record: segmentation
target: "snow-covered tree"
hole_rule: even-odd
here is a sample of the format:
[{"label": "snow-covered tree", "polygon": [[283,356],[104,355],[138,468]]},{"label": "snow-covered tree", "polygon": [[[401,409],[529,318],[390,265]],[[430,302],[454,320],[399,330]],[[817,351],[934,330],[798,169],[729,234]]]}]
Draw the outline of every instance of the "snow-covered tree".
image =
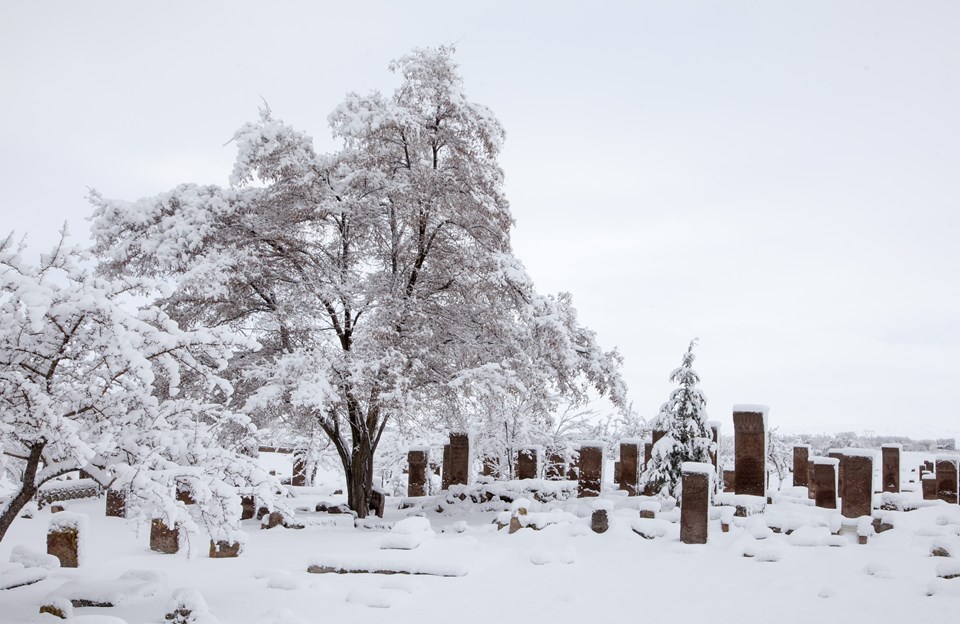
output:
[{"label": "snow-covered tree", "polygon": [[256,489],[264,502],[272,501],[277,483],[252,461],[224,447],[225,440],[241,441],[253,431],[248,419],[226,410],[232,388],[216,373],[224,368],[234,349],[251,349],[255,344],[221,330],[181,329],[166,313],[152,305],[138,305],[128,294],[154,287],[143,279],[108,280],[94,275],[84,251],[67,245],[65,230],[59,245],[36,265],[25,260],[22,246],[15,245],[12,235],[0,243],[0,438],[7,478],[15,482],[15,492],[0,501],[0,538],[43,483],[80,468],[103,485],[130,490],[130,508],[150,509],[191,529],[197,525],[174,496],[177,483],[190,487],[206,529],[217,536],[238,529],[240,507],[236,486],[243,485]]},{"label": "snow-covered tree", "polygon": [[230,326],[255,336],[264,347],[234,359],[233,384],[257,422],[301,432],[319,429],[334,443],[345,472],[349,505],[361,516],[367,515],[374,455],[388,421],[415,419],[472,423],[473,413],[446,414],[456,395],[519,391],[536,402],[538,413],[563,398],[584,401],[589,390],[623,405],[625,389],[619,374],[619,355],[599,349],[593,333],[579,325],[568,295],[541,296],[510,248],[511,217],[497,160],[505,133],[489,109],[468,100],[450,48],[415,50],[390,65],[402,80],[393,94],[350,95],[328,118],[342,149],[331,155],[317,154],[310,138],[263,111],[258,122],[243,125],[234,138],[239,150],[229,188],[185,184],[163,194],[131,203],[95,197],[94,232],[107,275],[132,273],[167,279],[175,288],[162,307],[186,327]]},{"label": "snow-covered tree", "polygon": [[779,427],[774,427],[768,432],[767,451],[767,465],[768,469],[772,469],[777,475],[779,484],[778,488],[782,489],[786,478],[792,469],[793,455],[793,447],[789,440],[778,432]]},{"label": "snow-covered tree", "polygon": [[683,358],[682,365],[671,373],[669,380],[680,385],[671,394],[668,401],[663,404],[651,424],[653,430],[664,431],[665,435],[654,445],[650,462],[641,477],[641,486],[648,485],[663,496],[681,497],[682,473],[682,462],[710,462],[710,453],[713,448],[712,434],[707,424],[706,400],[698,385],[700,381],[698,374],[692,369],[696,340],[692,340]]}]

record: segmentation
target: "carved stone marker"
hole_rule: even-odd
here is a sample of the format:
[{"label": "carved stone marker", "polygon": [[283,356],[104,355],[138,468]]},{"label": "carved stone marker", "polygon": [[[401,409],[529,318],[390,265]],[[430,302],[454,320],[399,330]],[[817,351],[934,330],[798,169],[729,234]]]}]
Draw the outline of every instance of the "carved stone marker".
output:
[{"label": "carved stone marker", "polygon": [[532,447],[518,451],[517,468],[517,478],[522,480],[539,478],[539,467],[540,449]]},{"label": "carved stone marker", "polygon": [[844,475],[844,488],[841,492],[841,513],[844,517],[853,518],[872,515],[873,475],[873,458],[869,451],[860,453],[853,450],[847,450],[841,460],[842,471]]},{"label": "carved stone marker", "polygon": [[86,516],[69,512],[62,512],[51,518],[47,534],[47,554],[55,556],[59,559],[61,567],[68,568],[77,568],[80,563],[81,544],[86,528]]},{"label": "carved stone marker", "polygon": [[881,477],[882,489],[885,492],[900,492],[900,459],[902,447],[900,444],[884,444],[881,449],[882,457]]},{"label": "carved stone marker", "polygon": [[225,540],[210,540],[209,558],[237,558],[242,550],[242,544],[239,542],[229,542]]},{"label": "carved stone marker", "polygon": [[926,472],[922,475],[921,482],[921,488],[923,500],[937,500],[937,479],[935,474],[931,472]]},{"label": "carved stone marker", "polygon": [[826,457],[812,457],[813,467],[813,476],[815,492],[815,506],[830,509],[836,509],[837,505],[837,470],[839,463],[838,459]]},{"label": "carved stone marker", "polygon": [[151,523],[150,542],[150,549],[156,552],[167,554],[176,554],[179,550],[179,526],[169,528],[162,519],[154,518]]},{"label": "carved stone marker", "polygon": [[448,489],[451,483],[452,474],[451,455],[451,444],[445,444],[443,448],[442,467],[441,465],[442,473],[441,480],[442,486],[441,486],[444,491]]},{"label": "carved stone marker", "polygon": [[628,439],[621,442],[620,447],[620,459],[621,469],[619,489],[627,491],[629,497],[638,495],[638,484],[640,473],[640,440],[632,440]]},{"label": "carved stone marker", "polygon": [[597,509],[592,512],[591,519],[591,530],[596,533],[603,533],[607,531],[609,527],[609,518],[607,509]]},{"label": "carved stone marker", "polygon": [[427,496],[427,473],[429,462],[429,450],[425,447],[417,447],[408,451],[408,488],[407,495],[411,497]]},{"label": "carved stone marker", "polygon": [[105,508],[105,515],[109,517],[126,517],[126,492],[121,490],[107,489]]},{"label": "carved stone marker", "polygon": [[296,450],[293,454],[293,463],[291,483],[292,486],[306,486],[307,468],[306,450]]},{"label": "carved stone marker", "polygon": [[945,456],[941,455],[936,457],[936,470],[937,498],[946,502],[955,504],[958,503],[958,469],[957,458],[954,456]]},{"label": "carved stone marker", "polygon": [[690,462],[684,462],[682,466],[682,487],[680,529],[680,541],[687,544],[706,544],[708,535],[708,521],[711,487],[711,478],[714,473],[713,464]]},{"label": "carved stone marker", "polygon": [[470,468],[471,464],[470,445],[469,435],[464,432],[450,432],[450,462],[449,481],[448,486],[457,485],[467,485],[470,481]]},{"label": "carved stone marker", "polygon": [[805,444],[793,446],[793,487],[808,487],[810,482],[809,473],[809,456],[810,446]]},{"label": "carved stone marker", "polygon": [[733,416],[735,441],[735,493],[739,495],[766,496],[766,442],[767,438],[766,425],[767,409],[763,406],[734,406]]},{"label": "carved stone marker", "polygon": [[562,480],[566,478],[566,458],[564,453],[559,450],[555,449],[549,453],[545,469],[545,478],[548,480]]},{"label": "carved stone marker", "polygon": [[581,444],[579,455],[578,497],[598,497],[601,491],[603,456],[603,444],[599,442],[590,442]]}]

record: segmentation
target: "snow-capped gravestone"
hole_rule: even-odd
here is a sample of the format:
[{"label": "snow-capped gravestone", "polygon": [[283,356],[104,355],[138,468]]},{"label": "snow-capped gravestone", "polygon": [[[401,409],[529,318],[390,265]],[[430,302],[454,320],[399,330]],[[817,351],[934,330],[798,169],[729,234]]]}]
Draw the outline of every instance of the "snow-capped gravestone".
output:
[{"label": "snow-capped gravestone", "polygon": [[896,493],[900,492],[900,458],[902,449],[902,445],[898,444],[883,444],[881,450],[882,455],[881,474],[883,492],[892,492]]},{"label": "snow-capped gravestone", "polygon": [[948,455],[938,455],[936,458],[936,484],[937,498],[950,503],[958,504],[958,461],[956,456]]},{"label": "snow-capped gravestone", "polygon": [[682,473],[682,488],[680,526],[680,536],[681,542],[689,544],[703,544],[707,543],[710,497],[712,486],[712,479],[715,472],[713,465],[709,463],[689,462],[684,462],[681,467]]},{"label": "snow-capped gravestone", "polygon": [[254,518],[256,513],[256,508],[255,497],[252,495],[241,495],[241,520],[246,520]]},{"label": "snow-capped gravestone", "polygon": [[[471,463],[470,446],[470,441],[468,433],[464,432],[450,432],[449,457],[449,474],[447,486],[458,485],[467,485],[470,481],[470,467]],[[447,475],[448,471],[445,458],[444,474]]]},{"label": "snow-capped gravestone", "polygon": [[844,476],[844,484],[841,493],[841,513],[844,517],[853,518],[872,515],[873,474],[873,451],[853,449],[846,449],[840,462]]},{"label": "snow-capped gravestone", "polygon": [[837,470],[839,463],[838,459],[827,457],[812,457],[813,469],[813,479],[815,491],[815,506],[830,509],[836,509],[837,505]]},{"label": "snow-capped gravestone", "polygon": [[604,446],[602,442],[585,442],[581,444],[579,455],[578,497],[598,497],[601,491],[603,456],[603,450]]},{"label": "snow-capped gravestone", "polygon": [[166,523],[160,518],[154,518],[151,523],[150,540],[150,549],[156,552],[164,554],[176,554],[179,550],[179,525],[176,525],[172,528],[168,527]]},{"label": "snow-capped gravestone", "polygon": [[107,492],[105,506],[105,515],[109,517],[126,517],[126,490],[120,490],[108,489]]},{"label": "snow-capped gravestone", "polygon": [[427,474],[429,462],[429,447],[419,446],[417,447],[411,447],[408,453],[408,484],[407,495],[410,497],[418,497],[427,495]]},{"label": "snow-capped gravestone", "polygon": [[52,516],[47,534],[47,554],[57,557],[61,567],[77,568],[81,562],[87,522],[87,516],[80,514],[65,511]]},{"label": "snow-capped gravestone", "polygon": [[766,496],[766,461],[767,419],[768,407],[760,405],[734,405],[733,412],[735,447],[735,493],[739,495]]},{"label": "snow-capped gravestone", "polygon": [[793,487],[808,487],[810,482],[809,475],[809,457],[810,445],[802,444],[793,446]]},{"label": "snow-capped gravestone", "polygon": [[636,496],[638,493],[638,484],[640,473],[640,450],[641,440],[629,439],[624,439],[620,445],[620,464],[621,464],[619,488],[628,492],[628,496]]},{"label": "snow-capped gravestone", "polygon": [[518,451],[517,466],[517,478],[523,480],[539,478],[539,467],[541,451],[540,447],[531,447]]},{"label": "snow-capped gravestone", "polygon": [[931,472],[923,472],[921,479],[921,489],[923,500],[937,500],[937,478],[935,474]]},{"label": "snow-capped gravestone", "polygon": [[219,539],[210,539],[209,558],[234,558],[239,556],[243,549],[247,537],[243,534],[235,531],[233,532],[228,532]]}]

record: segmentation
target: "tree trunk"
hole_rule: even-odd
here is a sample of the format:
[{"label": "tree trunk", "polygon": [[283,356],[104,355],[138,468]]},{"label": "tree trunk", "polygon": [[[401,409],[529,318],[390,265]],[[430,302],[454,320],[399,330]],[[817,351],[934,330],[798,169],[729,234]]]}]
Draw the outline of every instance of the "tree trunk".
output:
[{"label": "tree trunk", "polygon": [[9,503],[0,515],[0,543],[13,521],[28,502],[33,498],[37,491],[36,476],[40,464],[42,451],[45,446],[45,442],[38,442],[30,448],[30,453],[27,460],[27,465],[24,471],[21,489]]},{"label": "tree trunk", "polygon": [[357,513],[357,518],[364,518],[369,514],[370,480],[367,468],[370,456],[369,447],[361,444],[355,446],[352,454],[350,464],[346,469],[346,475],[348,506]]}]

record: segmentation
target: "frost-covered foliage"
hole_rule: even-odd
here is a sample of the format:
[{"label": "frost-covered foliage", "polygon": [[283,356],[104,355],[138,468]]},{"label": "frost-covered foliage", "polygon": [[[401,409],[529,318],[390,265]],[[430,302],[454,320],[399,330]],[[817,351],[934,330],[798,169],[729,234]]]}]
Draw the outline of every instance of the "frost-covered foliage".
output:
[{"label": "frost-covered foliage", "polygon": [[653,447],[651,459],[641,478],[641,485],[650,486],[662,496],[671,496],[679,499],[681,495],[682,475],[682,463],[687,462],[711,463],[710,453],[713,448],[712,435],[707,425],[706,398],[697,386],[700,380],[698,374],[691,368],[695,358],[693,350],[697,340],[692,340],[683,358],[682,365],[671,373],[670,380],[680,385],[671,394],[668,401],[662,405],[660,411],[651,424],[654,429],[666,433]]},{"label": "frost-covered foliage", "polygon": [[792,437],[789,439],[779,433],[777,427],[773,427],[768,433],[767,450],[767,465],[768,469],[772,469],[777,475],[780,489],[786,483],[787,477],[792,469],[793,453]]},{"label": "frost-covered foliage", "polygon": [[130,292],[152,290],[155,285],[143,278],[106,279],[93,274],[86,252],[67,244],[65,231],[59,245],[36,265],[27,262],[10,235],[0,245],[0,441],[5,455],[6,478],[14,484],[14,491],[0,501],[0,537],[45,482],[81,468],[101,484],[120,489],[133,488],[132,509],[144,503],[192,527],[193,521],[173,496],[175,481],[189,483],[208,531],[235,525],[240,515],[235,485],[258,486],[265,500],[271,499],[275,484],[254,462],[222,446],[225,440],[241,440],[253,431],[248,419],[227,410],[232,388],[217,372],[223,370],[235,349],[252,349],[255,343],[219,329],[183,329],[156,305],[137,305]]},{"label": "frost-covered foliage", "polygon": [[619,355],[599,349],[593,332],[579,325],[569,295],[547,296],[537,293],[521,263],[512,255],[509,236],[512,221],[497,160],[505,133],[489,109],[468,100],[450,48],[415,50],[390,65],[402,80],[393,94],[348,95],[329,117],[334,137],[343,143],[336,154],[318,155],[310,138],[263,110],[258,121],[244,125],[234,136],[239,151],[228,188],[185,184],[158,196],[133,202],[108,200],[94,194],[94,234],[106,274],[161,277],[174,287],[161,306],[184,327],[231,327],[255,336],[264,348],[235,357],[229,376],[255,421],[308,436],[321,430],[334,444],[346,475],[349,505],[362,516],[366,515],[373,474],[373,457],[388,422],[419,420],[439,428],[450,423],[473,424],[480,405],[523,396],[526,418],[541,419],[562,401],[584,401],[589,390],[622,406],[626,389],[619,375]]}]

